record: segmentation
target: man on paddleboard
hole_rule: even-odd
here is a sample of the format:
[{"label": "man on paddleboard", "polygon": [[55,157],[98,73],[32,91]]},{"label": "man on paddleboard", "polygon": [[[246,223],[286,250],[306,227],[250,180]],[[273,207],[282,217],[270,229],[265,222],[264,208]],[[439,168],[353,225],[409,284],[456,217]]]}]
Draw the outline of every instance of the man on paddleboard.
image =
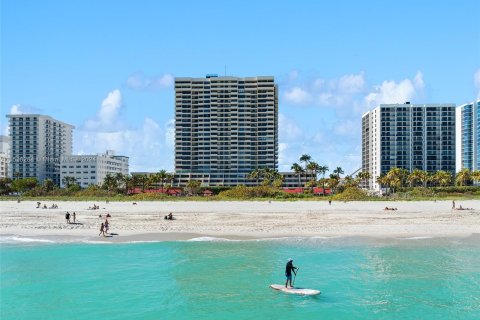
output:
[{"label": "man on paddleboard", "polygon": [[296,274],[295,270],[299,268],[293,266],[293,259],[289,258],[287,263],[286,266],[285,277],[286,275],[286,282],[285,286],[287,289],[289,281],[290,283],[290,287],[294,287],[292,285],[292,270],[295,275],[297,275]]}]

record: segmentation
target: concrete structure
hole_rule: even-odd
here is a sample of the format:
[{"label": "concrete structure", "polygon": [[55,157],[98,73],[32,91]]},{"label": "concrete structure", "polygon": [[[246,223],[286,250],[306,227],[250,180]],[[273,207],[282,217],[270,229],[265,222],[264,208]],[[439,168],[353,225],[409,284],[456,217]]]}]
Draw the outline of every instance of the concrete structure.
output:
[{"label": "concrete structure", "polygon": [[370,173],[371,177],[365,188],[380,190],[380,186],[376,182],[376,178],[395,167],[406,169],[411,172],[415,169],[431,172],[442,170],[455,173],[455,104],[412,104],[408,103],[402,104],[383,104],[362,116],[362,171]]},{"label": "concrete structure", "polygon": [[9,119],[9,125],[11,141],[11,161],[10,165],[12,178],[36,177],[40,183],[47,179],[52,179],[56,185],[60,185],[60,157],[70,155],[72,151],[72,131],[75,127],[45,115],[35,114],[12,114],[7,116]]},{"label": "concrete structure", "polygon": [[179,178],[179,184],[183,185],[185,179],[192,179],[192,175],[210,186],[232,186],[246,183],[246,175],[256,168],[264,168],[277,169],[278,161],[278,90],[273,77],[252,77],[248,78],[230,77],[220,77],[208,74],[206,78],[175,78],[175,171]]},{"label": "concrete structure", "polygon": [[61,187],[65,187],[64,180],[65,177],[73,177],[80,186],[84,188],[90,185],[102,185],[107,174],[115,175],[115,174],[120,173],[125,175],[129,175],[129,158],[124,156],[115,156],[113,152],[109,150],[105,154],[95,155],[71,155],[62,157],[61,162]]},{"label": "concrete structure", "polygon": [[0,178],[6,178],[10,176],[9,171],[8,169],[10,160],[11,138],[8,136],[0,135]]},{"label": "concrete structure", "polygon": [[472,171],[476,170],[480,170],[480,100],[463,105],[457,108],[457,171],[466,168]]}]

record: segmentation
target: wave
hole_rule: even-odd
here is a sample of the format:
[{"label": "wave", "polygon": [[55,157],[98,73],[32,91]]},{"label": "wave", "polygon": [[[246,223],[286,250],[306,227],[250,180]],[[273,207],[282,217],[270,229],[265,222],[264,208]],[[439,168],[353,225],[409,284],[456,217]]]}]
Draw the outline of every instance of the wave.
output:
[{"label": "wave", "polygon": [[435,237],[429,236],[413,236],[415,237],[411,237],[399,238],[397,239],[404,240],[417,240],[428,239],[432,239]]},{"label": "wave", "polygon": [[200,237],[192,238],[188,240],[185,241],[190,242],[205,242],[222,241],[241,241],[239,240],[234,240],[225,238],[211,237],[207,236],[204,236]]},{"label": "wave", "polygon": [[0,236],[0,243],[8,244],[23,243],[56,243],[58,242],[52,240],[46,239],[36,238],[32,238],[16,236]]}]

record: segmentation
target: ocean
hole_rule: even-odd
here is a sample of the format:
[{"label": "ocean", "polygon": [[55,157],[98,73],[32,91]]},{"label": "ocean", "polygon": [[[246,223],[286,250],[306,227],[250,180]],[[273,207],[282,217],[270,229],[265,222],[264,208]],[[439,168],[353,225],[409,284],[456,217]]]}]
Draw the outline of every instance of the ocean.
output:
[{"label": "ocean", "polygon": [[[0,250],[1,276],[0,319],[13,319],[437,319],[480,319],[480,242],[478,238],[436,238],[375,239],[357,238],[292,238],[261,240],[231,241],[212,238],[200,238],[189,241],[123,243],[68,243],[8,236],[2,236]],[[273,283],[284,284],[284,269],[289,257],[299,269],[295,281],[296,286],[321,290],[320,296],[295,296],[272,290],[268,286]]]}]

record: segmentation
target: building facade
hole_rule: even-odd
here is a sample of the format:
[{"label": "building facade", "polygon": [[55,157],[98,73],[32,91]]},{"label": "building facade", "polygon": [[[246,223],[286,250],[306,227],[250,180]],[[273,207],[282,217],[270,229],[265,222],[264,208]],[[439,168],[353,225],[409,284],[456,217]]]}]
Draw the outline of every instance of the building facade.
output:
[{"label": "building facade", "polygon": [[457,157],[457,171],[466,168],[472,171],[480,169],[480,100],[463,105],[458,108],[459,118],[459,123],[457,124],[459,137],[460,138],[456,140],[460,142],[459,153]]},{"label": "building facade", "polygon": [[72,132],[74,126],[57,120],[45,115],[35,114],[12,114],[7,116],[9,119],[9,125],[11,141],[11,160],[10,164],[11,174],[13,178],[36,177],[41,184],[45,179],[52,179],[56,185],[60,185],[60,160],[62,156],[71,155],[72,151]]},{"label": "building facade", "polygon": [[408,103],[402,104],[383,104],[362,116],[362,171],[369,172],[371,177],[365,187],[376,190],[380,190],[380,186],[376,182],[376,178],[386,173],[392,168],[403,168],[410,172],[416,169],[431,172],[442,170],[455,174],[455,104],[412,104]]},{"label": "building facade", "polygon": [[11,138],[8,136],[0,135],[0,178],[5,178],[10,177],[9,168],[10,156],[10,152]]},{"label": "building facade", "polygon": [[206,78],[175,78],[175,171],[181,181],[185,178],[193,175],[198,176],[210,186],[232,186],[246,183],[246,175],[256,168],[267,168],[276,170],[278,165],[278,90],[273,77],[251,77],[247,78],[231,77],[220,77],[208,74]]},{"label": "building facade", "polygon": [[73,177],[78,185],[84,188],[90,185],[102,185],[107,174],[113,175],[120,173],[125,175],[129,175],[129,158],[125,156],[115,156],[113,152],[109,150],[105,154],[95,155],[71,155],[62,157],[61,162],[61,173],[60,186],[65,188],[65,177]]}]

